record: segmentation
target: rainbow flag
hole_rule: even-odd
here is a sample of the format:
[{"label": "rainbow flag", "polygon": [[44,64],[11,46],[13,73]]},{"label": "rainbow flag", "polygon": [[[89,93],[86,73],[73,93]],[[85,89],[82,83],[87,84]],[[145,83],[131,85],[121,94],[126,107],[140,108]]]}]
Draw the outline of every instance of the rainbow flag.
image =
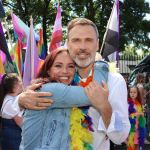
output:
[{"label": "rainbow flag", "polygon": [[11,55],[13,59],[13,63],[15,68],[15,72],[17,72],[21,78],[22,76],[23,71],[23,67],[22,52],[22,48],[23,46],[20,40],[17,40],[15,45],[12,51],[14,52],[10,52],[13,54]]},{"label": "rainbow flag", "polygon": [[40,35],[40,39],[38,43],[38,54],[40,58],[41,59],[45,60],[47,53],[44,45],[43,38],[43,31],[41,28],[39,34]]},{"label": "rainbow flag", "polygon": [[55,21],[52,35],[50,44],[49,48],[49,52],[52,51],[61,46],[62,36],[62,26],[61,15],[61,11],[60,6],[58,3],[57,13]]}]

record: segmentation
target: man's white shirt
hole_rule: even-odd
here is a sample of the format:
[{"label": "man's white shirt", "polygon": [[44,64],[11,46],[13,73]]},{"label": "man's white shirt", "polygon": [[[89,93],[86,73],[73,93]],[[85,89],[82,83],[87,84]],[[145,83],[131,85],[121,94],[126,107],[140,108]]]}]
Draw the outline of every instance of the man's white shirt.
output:
[{"label": "man's white shirt", "polygon": [[109,97],[108,100],[112,107],[112,114],[110,123],[107,129],[106,129],[103,121],[102,118],[99,113],[95,108],[91,107],[90,108],[88,114],[89,112],[89,115],[92,119],[94,132],[92,132],[94,140],[93,143],[93,149],[96,150],[110,150],[110,143],[109,139],[111,139],[112,142],[116,144],[120,144],[126,140],[127,139],[130,128],[130,123],[128,117],[128,111],[127,94],[127,90],[125,81],[122,76],[118,73],[109,73],[108,76]]}]

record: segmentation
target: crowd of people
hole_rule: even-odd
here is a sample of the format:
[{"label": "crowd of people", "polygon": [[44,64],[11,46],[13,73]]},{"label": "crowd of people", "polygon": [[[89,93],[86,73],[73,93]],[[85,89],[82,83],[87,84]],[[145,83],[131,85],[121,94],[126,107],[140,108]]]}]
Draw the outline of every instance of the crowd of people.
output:
[{"label": "crowd of people", "polygon": [[[148,101],[150,101],[149,96],[149,86],[150,78],[149,74],[145,85],[141,80],[135,83],[135,85],[128,87],[122,75],[118,73],[113,73],[109,70],[109,66],[107,62],[101,60],[101,58],[96,59],[96,52],[99,48],[99,34],[96,26],[92,21],[85,18],[76,18],[69,22],[67,34],[67,49],[63,47],[58,48],[47,55],[45,60],[35,79],[32,81],[30,86],[23,90],[23,85],[20,78],[15,73],[10,73],[3,75],[0,84],[2,91],[0,95],[1,103],[1,116],[2,120],[1,135],[1,140],[2,150],[57,150],[110,150],[110,141],[117,145],[126,142],[128,150],[138,150],[138,148],[144,149],[144,142],[147,128],[149,132],[149,111],[150,109]],[[143,107],[146,103],[148,107]]]}]

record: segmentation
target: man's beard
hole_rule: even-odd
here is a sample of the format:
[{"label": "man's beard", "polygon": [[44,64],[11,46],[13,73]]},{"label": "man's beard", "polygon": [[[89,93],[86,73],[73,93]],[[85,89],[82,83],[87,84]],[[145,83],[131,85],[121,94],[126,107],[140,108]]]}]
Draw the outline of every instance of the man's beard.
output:
[{"label": "man's beard", "polygon": [[85,68],[89,66],[89,65],[94,63],[95,57],[95,55],[91,55],[91,57],[89,57],[86,59],[84,59],[86,60],[80,59],[77,57],[74,58],[74,61],[79,68]]}]

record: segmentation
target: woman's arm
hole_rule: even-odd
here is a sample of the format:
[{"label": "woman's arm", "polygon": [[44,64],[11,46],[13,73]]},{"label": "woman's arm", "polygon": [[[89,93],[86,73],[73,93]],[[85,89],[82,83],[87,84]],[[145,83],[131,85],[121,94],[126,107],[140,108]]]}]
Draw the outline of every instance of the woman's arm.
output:
[{"label": "woman's arm", "polygon": [[[53,94],[52,96],[48,97],[46,97],[54,100],[54,103],[48,108],[61,108],[74,107],[78,107],[91,105],[91,103],[89,99],[85,93],[84,90],[84,88],[79,86],[70,86],[60,83],[48,83],[44,85],[43,85],[39,91],[40,92],[48,92]],[[102,80],[103,81],[107,82],[108,74],[108,70],[107,66],[106,66],[101,63],[96,63],[94,69],[94,80],[101,84]]]},{"label": "woman's arm", "polygon": [[[54,93],[50,93],[50,91],[48,92],[40,92],[34,91],[35,89],[40,87],[42,85],[40,84],[35,84],[31,86],[32,88],[20,94],[16,99],[14,103],[14,107],[18,110],[20,111],[20,108],[25,108],[35,110],[42,110],[48,108],[53,102],[53,100],[51,96],[53,94],[55,97]],[[94,80],[98,82],[99,83],[101,83],[102,80],[106,82],[107,82],[108,74],[108,64],[100,61],[101,62],[96,62],[94,66]],[[71,93],[67,93],[71,96],[74,96],[74,98],[80,94],[76,93],[78,94]],[[71,98],[67,99],[64,98],[67,104],[71,101]],[[55,100],[55,105],[54,103],[53,107],[57,107],[56,106],[57,99],[53,99]],[[59,88],[56,94],[58,94],[60,92],[61,88]],[[44,91],[45,88],[42,88],[42,89],[38,91]],[[47,91],[51,88],[50,87],[46,87],[49,88],[45,91]],[[83,102],[83,99],[80,99],[80,104],[82,100]],[[55,83],[51,83],[50,86],[53,84]],[[87,101],[85,105],[88,103],[89,104]],[[82,102],[82,106],[84,105]],[[63,103],[62,100],[61,103]],[[35,104],[39,103],[38,104],[38,105]],[[85,94],[84,91],[83,93]],[[72,89],[71,91],[73,91]],[[76,102],[75,104],[77,104]],[[54,89],[53,90],[54,92]]]},{"label": "woman's arm", "polygon": [[49,107],[50,109],[53,108],[62,108],[75,107],[86,106],[91,105],[91,103],[87,96],[86,95],[84,91],[84,88],[79,86],[69,86],[61,83],[57,84],[59,83],[50,83],[43,85],[41,89],[38,91],[43,92],[49,92],[54,94],[50,97],[46,97],[54,100],[53,104]]}]

